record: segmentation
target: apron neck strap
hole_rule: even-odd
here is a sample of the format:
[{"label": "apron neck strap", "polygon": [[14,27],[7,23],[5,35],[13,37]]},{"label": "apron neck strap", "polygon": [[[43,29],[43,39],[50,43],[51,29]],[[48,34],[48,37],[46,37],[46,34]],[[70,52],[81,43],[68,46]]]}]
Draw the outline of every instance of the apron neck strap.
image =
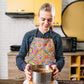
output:
[{"label": "apron neck strap", "polygon": [[[50,28],[49,32],[50,30],[49,34],[50,32],[50,38],[52,38],[52,30]],[[38,28],[37,28],[35,36],[36,38],[39,30]]]},{"label": "apron neck strap", "polygon": [[38,28],[37,28],[35,36],[36,38],[39,30]]}]

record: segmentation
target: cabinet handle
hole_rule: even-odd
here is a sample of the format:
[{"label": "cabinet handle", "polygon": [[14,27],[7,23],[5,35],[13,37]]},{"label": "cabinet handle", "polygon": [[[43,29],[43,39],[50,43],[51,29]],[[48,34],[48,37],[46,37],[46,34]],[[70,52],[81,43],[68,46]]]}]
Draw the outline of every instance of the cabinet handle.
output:
[{"label": "cabinet handle", "polygon": [[18,12],[25,11],[22,9],[17,9]]}]

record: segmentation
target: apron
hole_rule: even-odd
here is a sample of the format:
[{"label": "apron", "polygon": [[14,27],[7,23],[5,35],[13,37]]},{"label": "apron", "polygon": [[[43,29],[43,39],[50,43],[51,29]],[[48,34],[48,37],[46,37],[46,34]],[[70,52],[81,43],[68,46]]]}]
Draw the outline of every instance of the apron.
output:
[{"label": "apron", "polygon": [[51,30],[50,31],[50,36],[51,38],[41,38],[37,37],[38,29],[37,30],[36,35],[33,40],[30,46],[29,53],[29,59],[32,61],[29,61],[29,64],[34,65],[40,65],[53,64],[53,62],[57,62],[55,60],[55,50],[54,43],[52,39],[52,35]]},{"label": "apron", "polygon": [[[52,36],[51,31],[50,29],[50,34],[51,38],[38,38],[37,36],[38,30],[38,28],[35,36],[30,46],[29,53],[29,59],[32,61],[29,61],[29,64],[34,65],[40,65],[53,64],[53,62],[56,62],[55,57],[55,50],[54,43],[52,39]],[[35,84],[33,83],[32,83],[30,80],[29,83],[27,81],[27,84]],[[54,84],[54,82],[53,82],[49,84]],[[55,84],[56,84],[56,83],[55,82]]]}]

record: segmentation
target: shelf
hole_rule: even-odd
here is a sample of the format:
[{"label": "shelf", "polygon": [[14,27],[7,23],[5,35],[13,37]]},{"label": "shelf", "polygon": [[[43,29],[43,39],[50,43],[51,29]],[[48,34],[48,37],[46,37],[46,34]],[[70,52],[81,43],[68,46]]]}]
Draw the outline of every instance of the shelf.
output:
[{"label": "shelf", "polygon": [[81,64],[80,67],[84,67],[84,64]]},{"label": "shelf", "polygon": [[78,67],[78,64],[74,63],[70,66],[73,67]]},{"label": "shelf", "polygon": [[84,67],[84,55],[82,55],[81,58],[80,62],[81,60],[81,66]]},{"label": "shelf", "polygon": [[79,76],[77,74],[73,74],[69,77],[72,78],[77,78]]},{"label": "shelf", "polygon": [[79,56],[71,56],[71,65],[72,67],[76,67],[79,66]]},{"label": "shelf", "polygon": [[69,76],[70,80],[80,80],[80,57],[81,59],[80,55],[71,55],[70,58],[70,78]]},{"label": "shelf", "polygon": [[13,12],[10,13],[8,12],[4,13],[10,17],[15,18],[34,18],[34,13],[11,13]]},{"label": "shelf", "polygon": [[80,76],[80,78],[84,78],[84,76]]}]

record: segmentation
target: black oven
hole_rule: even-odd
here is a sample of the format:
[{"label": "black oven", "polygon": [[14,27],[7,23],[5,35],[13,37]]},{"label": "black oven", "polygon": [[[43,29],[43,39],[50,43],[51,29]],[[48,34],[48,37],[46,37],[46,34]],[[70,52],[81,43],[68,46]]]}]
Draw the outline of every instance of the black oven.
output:
[{"label": "black oven", "polygon": [[77,38],[75,37],[62,37],[62,42],[63,52],[75,52],[77,49]]}]

